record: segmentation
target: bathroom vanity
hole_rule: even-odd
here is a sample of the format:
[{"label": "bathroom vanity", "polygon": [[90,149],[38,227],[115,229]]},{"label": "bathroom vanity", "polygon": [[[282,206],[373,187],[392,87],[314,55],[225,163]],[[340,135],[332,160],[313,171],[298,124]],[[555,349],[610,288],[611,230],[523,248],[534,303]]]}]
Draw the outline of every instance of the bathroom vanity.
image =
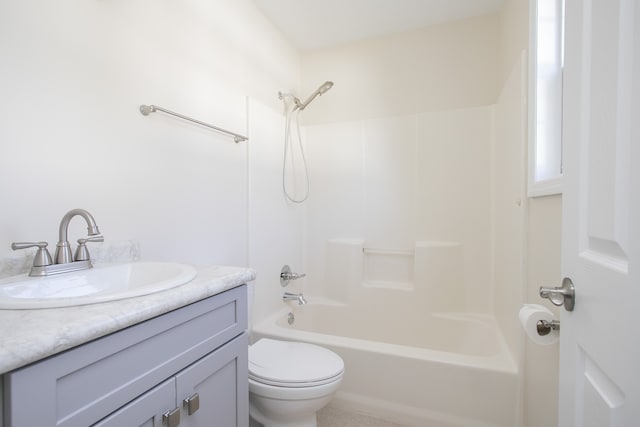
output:
[{"label": "bathroom vanity", "polygon": [[[247,352],[248,348],[246,282],[256,277],[252,270],[234,269],[201,274],[191,283],[153,295],[108,303],[53,310],[0,310],[0,323],[14,316],[16,329],[0,347],[0,366],[14,362],[23,366],[8,370],[3,366],[3,427],[44,426],[85,427],[91,425],[102,426],[201,426],[214,424],[222,426],[248,426]],[[44,322],[47,317],[58,319],[41,325],[40,330],[30,332],[41,337],[48,336],[52,327],[57,330],[55,345],[44,358],[41,348],[37,360],[24,365],[26,350],[14,346],[20,342],[20,329],[35,326],[34,315]],[[72,327],[81,324],[99,337],[87,340],[89,332],[76,331],[76,342]],[[61,345],[69,348],[58,352]]]}]

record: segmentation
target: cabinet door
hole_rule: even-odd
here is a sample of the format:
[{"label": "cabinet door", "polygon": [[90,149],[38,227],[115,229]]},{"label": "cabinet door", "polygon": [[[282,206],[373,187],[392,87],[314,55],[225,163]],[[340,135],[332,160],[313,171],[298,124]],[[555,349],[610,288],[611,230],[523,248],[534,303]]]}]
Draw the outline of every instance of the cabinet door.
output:
[{"label": "cabinet door", "polygon": [[162,427],[163,423],[163,414],[176,408],[175,395],[175,379],[171,378],[157,386],[97,423],[92,427],[117,427],[128,426],[132,427],[136,426],[141,427]]},{"label": "cabinet door", "polygon": [[[213,352],[179,373],[176,377],[178,404],[183,406],[181,427],[248,427],[248,339],[246,331],[245,333]],[[196,397],[198,409],[189,414],[189,407],[183,402],[190,397]]]}]

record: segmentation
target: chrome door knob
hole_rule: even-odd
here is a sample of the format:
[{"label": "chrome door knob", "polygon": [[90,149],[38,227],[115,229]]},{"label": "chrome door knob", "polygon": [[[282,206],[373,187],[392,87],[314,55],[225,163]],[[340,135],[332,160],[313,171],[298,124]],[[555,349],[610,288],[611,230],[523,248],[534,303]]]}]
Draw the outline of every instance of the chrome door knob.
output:
[{"label": "chrome door knob", "polygon": [[575,288],[570,278],[565,277],[563,280],[561,287],[550,288],[540,287],[539,291],[540,297],[548,299],[556,306],[564,306],[567,311],[573,311],[575,304]]}]

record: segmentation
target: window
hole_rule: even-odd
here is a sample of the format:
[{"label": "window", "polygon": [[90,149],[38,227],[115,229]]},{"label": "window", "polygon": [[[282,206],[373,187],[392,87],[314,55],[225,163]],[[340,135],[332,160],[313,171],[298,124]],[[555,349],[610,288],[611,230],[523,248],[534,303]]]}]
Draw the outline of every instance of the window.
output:
[{"label": "window", "polygon": [[561,193],[562,163],[562,87],[564,19],[564,0],[530,0],[530,27],[529,70],[529,168],[528,191],[530,197]]}]

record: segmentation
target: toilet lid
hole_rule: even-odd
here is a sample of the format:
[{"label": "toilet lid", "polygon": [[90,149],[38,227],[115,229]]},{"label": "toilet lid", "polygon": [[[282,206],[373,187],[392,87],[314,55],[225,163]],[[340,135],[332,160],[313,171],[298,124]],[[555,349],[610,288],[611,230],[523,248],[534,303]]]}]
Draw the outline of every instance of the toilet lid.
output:
[{"label": "toilet lid", "polygon": [[338,355],[329,350],[319,346],[305,343],[281,341],[263,338],[249,347],[249,377],[254,380],[265,384],[294,387],[312,386],[331,382],[344,372],[344,362]]}]

